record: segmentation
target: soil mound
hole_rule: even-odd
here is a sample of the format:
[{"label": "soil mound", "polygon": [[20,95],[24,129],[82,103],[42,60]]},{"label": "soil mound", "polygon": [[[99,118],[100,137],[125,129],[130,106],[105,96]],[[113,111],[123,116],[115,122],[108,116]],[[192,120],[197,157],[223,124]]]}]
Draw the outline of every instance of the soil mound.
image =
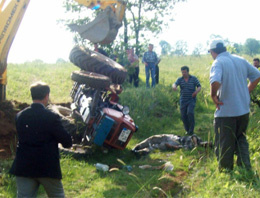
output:
[{"label": "soil mound", "polygon": [[10,158],[14,155],[16,146],[16,134],[15,121],[15,117],[16,113],[25,108],[29,106],[28,104],[24,103],[20,103],[16,101],[2,101],[4,102],[0,102],[0,159]]}]

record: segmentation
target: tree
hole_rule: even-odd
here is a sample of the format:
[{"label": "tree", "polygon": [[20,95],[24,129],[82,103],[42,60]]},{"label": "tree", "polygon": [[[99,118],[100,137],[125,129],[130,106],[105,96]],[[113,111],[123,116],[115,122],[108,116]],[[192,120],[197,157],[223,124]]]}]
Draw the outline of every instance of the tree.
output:
[{"label": "tree", "polygon": [[[132,15],[131,19],[132,23],[130,23],[130,27],[133,31],[133,37],[135,38],[136,54],[139,55],[140,39],[140,37],[144,39],[145,40],[147,36],[148,35],[143,33],[148,33],[152,36],[157,36],[162,30],[162,28],[168,25],[168,20],[164,20],[166,16],[171,16],[174,6],[177,2],[186,1],[184,0],[127,0],[127,11]],[[171,19],[170,17],[169,20]]]},{"label": "tree", "polygon": [[234,49],[235,47],[236,53],[242,53],[243,52],[243,48],[244,48],[242,44],[234,43],[233,45]]},{"label": "tree", "polygon": [[171,49],[171,45],[166,41],[165,40],[161,40],[159,44],[161,48],[161,54],[164,55],[168,55],[170,53]]},{"label": "tree", "polygon": [[202,44],[197,44],[194,49],[192,53],[193,56],[199,57],[202,51],[203,51],[203,47]]},{"label": "tree", "polygon": [[[167,26],[172,14],[172,10],[177,2],[187,1],[185,0],[125,0],[127,4],[125,16],[123,23],[124,31],[123,36],[117,36],[124,42],[114,42],[114,45],[118,44],[124,46],[124,48],[128,47],[128,43],[133,39],[134,41],[132,45],[135,47],[136,54],[140,56],[140,50],[142,50],[143,45],[147,44],[149,39],[157,35],[162,31],[163,27]],[[80,6],[75,2],[71,0],[64,0],[67,12],[79,13],[85,9],[84,6]],[[84,18],[78,19],[72,19],[61,22],[65,23],[70,24],[70,23],[83,24],[87,23],[92,16],[89,16]],[[75,42],[78,44],[81,40],[77,37],[75,37]],[[143,44],[139,44],[141,39]],[[112,49],[111,45],[107,46]],[[168,16],[167,20],[164,19]],[[148,34],[151,37],[147,37]]]},{"label": "tree", "polygon": [[252,38],[248,38],[245,43],[244,45],[245,51],[245,53],[251,56],[252,56],[258,53],[259,52],[260,44],[258,40]]},{"label": "tree", "polygon": [[173,53],[174,54],[178,56],[185,56],[188,50],[187,42],[182,40],[180,40],[176,42],[175,47]]}]

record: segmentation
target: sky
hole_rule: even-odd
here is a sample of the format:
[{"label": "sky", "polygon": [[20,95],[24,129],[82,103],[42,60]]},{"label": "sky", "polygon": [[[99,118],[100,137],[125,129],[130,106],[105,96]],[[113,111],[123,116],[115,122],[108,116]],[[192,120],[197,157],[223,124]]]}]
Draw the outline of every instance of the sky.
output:
[{"label": "sky", "polygon": [[[260,41],[260,30],[259,26],[260,14],[260,0],[188,0],[184,3],[178,3],[173,10],[174,20],[170,24],[168,29],[164,29],[162,34],[158,38],[153,40],[156,52],[160,51],[159,44],[160,40],[165,40],[173,46],[179,40],[186,41],[191,52],[196,45],[200,43],[206,48],[206,43],[210,38],[210,34],[220,35],[225,39],[229,39],[229,41],[244,44],[247,38],[254,38]],[[8,56],[8,63],[21,63],[38,59],[48,63],[55,63],[58,58],[68,60],[69,54],[74,45],[73,40],[73,34],[64,28],[57,24],[57,20],[68,17],[68,14],[62,6],[62,0],[31,0],[13,43]]]}]

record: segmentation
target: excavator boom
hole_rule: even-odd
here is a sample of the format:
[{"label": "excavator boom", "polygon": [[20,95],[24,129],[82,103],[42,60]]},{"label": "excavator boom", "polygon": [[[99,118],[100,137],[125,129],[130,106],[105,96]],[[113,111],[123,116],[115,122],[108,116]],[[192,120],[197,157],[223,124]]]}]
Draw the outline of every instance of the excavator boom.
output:
[{"label": "excavator boom", "polygon": [[[122,20],[124,15],[126,3],[120,0],[74,0],[77,2],[89,8],[100,8],[104,10],[98,17],[88,24],[82,26],[72,25],[71,27],[74,31],[78,31],[82,37],[82,38],[87,39],[94,43],[98,43],[105,44],[111,43],[116,37],[118,30],[121,26]],[[7,81],[7,57],[13,41],[28,5],[30,2],[30,0],[0,0],[0,66],[0,101],[5,100],[6,95],[5,92]]]},{"label": "excavator boom", "polygon": [[74,24],[69,25],[72,31],[76,31],[80,34],[81,38],[86,39],[92,42],[93,43],[108,44],[115,40],[116,36],[117,36],[118,30],[122,25],[122,21],[124,16],[126,5],[127,4],[123,1],[117,0],[118,1],[112,0],[75,0],[75,1],[88,7],[89,8],[95,9],[99,8],[105,10],[99,14],[94,20],[89,23],[85,25],[81,25],[81,26]]},{"label": "excavator boom", "polygon": [[6,69],[7,65],[7,59],[9,51],[15,36],[20,24],[28,5],[30,1],[31,0],[10,0],[12,1],[1,0],[0,5],[0,59],[0,101],[4,100],[5,98],[5,89],[7,82],[7,73]]}]

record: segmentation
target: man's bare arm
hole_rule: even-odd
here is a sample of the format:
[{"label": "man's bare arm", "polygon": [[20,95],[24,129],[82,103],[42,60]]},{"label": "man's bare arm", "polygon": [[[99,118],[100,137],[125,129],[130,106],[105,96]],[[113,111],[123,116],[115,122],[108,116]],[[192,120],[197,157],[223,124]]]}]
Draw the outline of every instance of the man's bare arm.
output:
[{"label": "man's bare arm", "polygon": [[177,91],[177,85],[174,83],[172,86],[173,90],[176,91]]},{"label": "man's bare arm", "polygon": [[211,97],[213,101],[216,105],[216,106],[219,110],[219,105],[223,105],[223,102],[220,102],[217,96],[217,92],[221,85],[219,82],[216,81],[212,83],[211,86]]},{"label": "man's bare arm", "polygon": [[196,97],[196,95],[201,91],[201,87],[202,86],[198,87],[194,93],[193,92],[192,97]]},{"label": "man's bare arm", "polygon": [[248,87],[249,93],[251,93],[252,92],[259,82],[260,78],[256,79],[255,81],[251,82],[249,82]]}]

